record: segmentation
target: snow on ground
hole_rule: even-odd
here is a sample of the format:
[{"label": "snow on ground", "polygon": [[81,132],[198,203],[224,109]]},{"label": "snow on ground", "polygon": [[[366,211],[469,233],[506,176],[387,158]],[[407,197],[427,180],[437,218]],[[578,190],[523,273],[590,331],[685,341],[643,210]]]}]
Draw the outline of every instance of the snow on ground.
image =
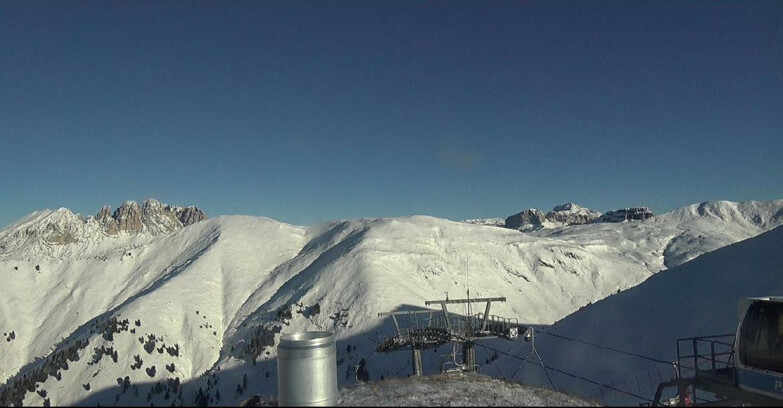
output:
[{"label": "snow on ground", "polygon": [[[82,404],[195,403],[199,389],[212,404],[235,405],[254,392],[269,396],[277,392],[275,350],[267,343],[283,334],[304,330],[333,330],[338,338],[338,370],[341,385],[355,384],[354,368],[365,357],[371,379],[406,375],[409,358],[394,353],[373,354],[376,343],[394,331],[390,321],[378,318],[377,312],[423,308],[425,300],[462,297],[469,282],[472,296],[507,296],[506,303],[493,304],[492,313],[529,323],[550,324],[591,303],[641,283],[665,267],[723,245],[745,239],[783,222],[783,201],[760,203],[707,203],[642,222],[582,225],[532,233],[456,222],[425,216],[334,221],[310,227],[293,226],[262,217],[226,216],[203,221],[167,235],[92,235],[85,241],[55,247],[23,232],[45,230],[51,221],[67,227],[69,211],[40,211],[0,232],[5,248],[0,248],[0,278],[7,283],[0,288],[0,331],[15,337],[0,343],[0,376],[7,403],[12,389],[28,404]],[[436,373],[443,362],[443,349],[424,352],[425,373]],[[489,358],[477,348],[477,362]],[[31,377],[41,380],[29,390]]]},{"label": "snow on ground", "polygon": [[[637,354],[664,361],[674,361],[676,357],[676,340],[680,338],[729,334],[736,332],[738,302],[747,297],[783,295],[783,226],[756,237],[710,252],[677,267],[661,272],[639,285],[584,308],[545,329],[549,333]],[[545,364],[649,399],[653,397],[657,384],[672,374],[671,366],[539,333],[536,347]],[[644,401],[616,391],[599,391],[597,386],[554,372],[549,372],[556,386],[596,399],[604,395],[603,404],[636,404]],[[535,384],[548,384],[540,368],[527,365],[516,378]],[[519,367],[519,360],[502,356],[496,363],[501,370],[507,373]],[[515,356],[525,356],[529,351],[529,344],[510,350]],[[495,372],[491,366],[484,366],[486,372]]]},{"label": "snow on ground", "polygon": [[472,374],[444,374],[434,376],[412,377],[404,379],[392,379],[367,383],[345,388],[339,391],[338,405],[343,406],[598,406],[595,402],[543,388],[527,386],[520,383],[505,381],[487,376]]},{"label": "snow on ground", "polygon": [[466,219],[459,222],[477,225],[493,226],[497,226],[502,227],[505,225],[505,218],[484,218],[482,219]]},{"label": "snow on ground", "polygon": [[[546,388],[536,387],[474,373],[448,373],[419,377],[395,378],[358,384],[338,389],[337,406],[598,406],[596,402]],[[278,406],[277,398],[273,396],[256,395],[242,402],[240,406]]]},{"label": "snow on ground", "polygon": [[531,236],[552,238],[562,240],[589,248],[605,245],[615,248],[639,262],[657,270],[679,265],[698,256],[729,244],[755,236],[783,224],[783,200],[761,202],[756,201],[740,202],[716,201],[690,205],[642,222],[606,223],[595,223],[528,232]]}]

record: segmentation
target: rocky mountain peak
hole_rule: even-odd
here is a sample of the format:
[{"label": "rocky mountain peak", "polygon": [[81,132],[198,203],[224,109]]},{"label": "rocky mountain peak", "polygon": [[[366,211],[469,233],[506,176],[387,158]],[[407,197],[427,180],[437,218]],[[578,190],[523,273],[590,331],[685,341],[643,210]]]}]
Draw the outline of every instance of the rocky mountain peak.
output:
[{"label": "rocky mountain peak", "polygon": [[178,219],[182,223],[184,227],[207,219],[206,214],[201,211],[198,207],[194,206],[188,206],[190,207],[181,208],[177,209]]},{"label": "rocky mountain peak", "polygon": [[147,198],[143,203],[142,208],[144,212],[157,211],[166,207],[166,205],[157,200],[153,198]]},{"label": "rocky mountain peak", "polygon": [[96,219],[101,220],[111,216],[111,207],[108,205],[103,205],[99,211],[96,216]]},{"label": "rocky mountain peak", "polygon": [[582,209],[585,207],[582,207],[577,204],[570,202],[564,204],[555,206],[551,212],[571,211],[576,210]]},{"label": "rocky mountain peak", "polygon": [[546,214],[546,219],[551,222],[567,225],[573,225],[589,223],[601,216],[601,213],[581,206],[574,203],[568,203],[556,206],[551,211]]},{"label": "rocky mountain peak", "polygon": [[135,201],[126,201],[115,211],[112,217],[117,222],[117,228],[119,232],[128,232],[135,233],[142,232],[143,228],[141,217],[142,213],[141,208]]},{"label": "rocky mountain peak", "polygon": [[599,212],[586,208],[574,203],[571,202],[556,206],[546,214],[541,211],[533,208],[528,209],[508,217],[505,223],[505,227],[521,230],[532,230],[570,225],[586,224],[599,218],[602,214]]},{"label": "rocky mountain peak", "polygon": [[100,246],[105,237],[110,236],[137,234],[159,235],[169,233],[207,219],[206,214],[195,206],[184,207],[167,205],[153,199],[148,199],[141,205],[133,201],[128,201],[112,212],[112,208],[107,205],[102,206],[95,216],[84,217],[64,207],[53,210],[48,209],[37,211],[0,230],[0,256],[12,256],[26,257],[43,255],[55,257],[67,252],[70,244],[85,244],[83,248]]},{"label": "rocky mountain peak", "polygon": [[140,207],[135,201],[126,201],[109,217],[110,206],[103,206],[95,217],[105,233],[112,235],[123,233],[133,233],[148,232],[154,234],[168,233],[207,219],[206,214],[195,206],[183,207],[167,205],[153,198],[147,198]]},{"label": "rocky mountain peak", "polygon": [[542,228],[546,218],[545,214],[541,211],[535,208],[531,208],[507,217],[505,221],[505,227],[520,230],[529,230]]},{"label": "rocky mountain peak", "polygon": [[116,221],[111,214],[111,207],[105,204],[99,211],[96,216],[96,222],[98,223],[102,230],[111,235],[116,235],[118,232],[118,226]]},{"label": "rocky mountain peak", "polygon": [[627,220],[630,221],[639,221],[656,217],[648,207],[632,207],[630,208],[626,208],[609,211],[602,215],[599,220],[601,222],[622,222]]}]

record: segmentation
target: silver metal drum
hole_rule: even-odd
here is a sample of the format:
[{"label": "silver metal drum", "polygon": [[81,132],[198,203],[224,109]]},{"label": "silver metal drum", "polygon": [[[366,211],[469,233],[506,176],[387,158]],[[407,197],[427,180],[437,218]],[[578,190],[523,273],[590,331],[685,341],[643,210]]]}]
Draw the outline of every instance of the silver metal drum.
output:
[{"label": "silver metal drum", "polygon": [[314,331],[296,333],[283,335],[277,348],[278,368],[278,406],[337,406],[337,381],[336,348],[334,334],[330,332]]}]

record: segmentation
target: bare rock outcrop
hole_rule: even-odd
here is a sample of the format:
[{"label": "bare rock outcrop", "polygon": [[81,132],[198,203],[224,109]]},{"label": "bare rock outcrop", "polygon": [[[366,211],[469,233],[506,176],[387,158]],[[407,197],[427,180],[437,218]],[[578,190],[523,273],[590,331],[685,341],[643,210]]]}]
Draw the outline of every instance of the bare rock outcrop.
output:
[{"label": "bare rock outcrop", "polygon": [[[40,236],[48,242],[62,245],[77,242],[81,225],[81,218],[68,210],[69,209],[62,208],[55,211],[53,216],[40,233]],[[37,231],[34,229],[32,231],[34,235]]]},{"label": "bare rock outcrop", "polygon": [[183,226],[171,206],[165,205],[154,199],[148,199],[143,203],[142,210],[142,221],[147,230],[154,233],[167,233],[178,229]]},{"label": "bare rock outcrop", "polygon": [[599,212],[586,208],[574,203],[566,203],[566,204],[555,206],[552,211],[551,211],[546,214],[546,219],[551,222],[566,225],[572,225],[585,224],[599,218],[602,214]]},{"label": "bare rock outcrop", "polygon": [[529,209],[508,217],[505,222],[505,227],[525,231],[529,231],[547,228],[551,228],[600,222],[616,222],[644,220],[655,217],[648,207],[639,207],[625,208],[602,213],[586,208],[574,203],[566,203],[555,207],[546,214],[536,209]]},{"label": "bare rock outcrop", "polygon": [[544,213],[537,209],[531,208],[507,217],[505,221],[505,227],[515,229],[521,230],[538,229],[542,228],[546,217]]},{"label": "bare rock outcrop", "polygon": [[190,207],[181,208],[177,207],[176,213],[179,220],[184,226],[188,226],[207,219],[207,216],[200,210],[194,206],[188,206]]},{"label": "bare rock outcrop", "polygon": [[116,235],[120,233],[135,233],[146,232],[154,234],[165,234],[207,219],[206,214],[195,206],[183,207],[167,205],[151,198],[144,201],[141,206],[132,200],[124,203],[110,216],[111,208],[108,206],[103,206],[96,216],[96,220],[104,232],[110,235]]},{"label": "bare rock outcrop", "polygon": [[118,235],[118,225],[116,220],[112,217],[111,213],[111,209],[109,205],[104,205],[99,211],[96,216],[96,221],[105,232],[111,235]]},{"label": "bare rock outcrop", "polygon": [[113,217],[117,223],[119,232],[126,232],[135,233],[142,232],[143,228],[142,219],[142,211],[140,206],[134,201],[126,201],[114,212]]},{"label": "bare rock outcrop", "polygon": [[630,221],[640,221],[656,217],[648,207],[632,207],[609,211],[603,214],[598,221],[601,222],[622,222],[627,220]]},{"label": "bare rock outcrop", "polygon": [[536,230],[544,228],[552,228],[570,225],[576,225],[589,223],[598,219],[602,214],[599,212],[586,208],[574,203],[568,203],[556,206],[546,214],[539,210],[532,208],[513,215],[506,218],[505,227],[525,231]]}]

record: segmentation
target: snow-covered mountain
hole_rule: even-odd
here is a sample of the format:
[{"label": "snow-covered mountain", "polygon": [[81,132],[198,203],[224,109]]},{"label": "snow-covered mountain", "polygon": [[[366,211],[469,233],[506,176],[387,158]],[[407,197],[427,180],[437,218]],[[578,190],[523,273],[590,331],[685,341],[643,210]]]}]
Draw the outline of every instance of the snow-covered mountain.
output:
[{"label": "snow-covered mountain", "polygon": [[501,218],[478,218],[474,219],[466,219],[459,222],[477,225],[492,226],[497,226],[501,227],[505,226],[505,219]]},{"label": "snow-covered mountain", "polygon": [[[536,208],[531,208],[510,216],[505,219],[503,226],[522,231],[529,231],[538,230],[546,228],[553,228],[590,223],[602,217],[601,213],[581,206],[574,203],[568,203],[556,206],[546,214]],[[609,218],[603,219],[603,221],[612,222]]]},{"label": "snow-covered mountain", "polygon": [[27,258],[54,257],[76,258],[86,256],[101,256],[101,251],[109,251],[146,243],[157,235],[166,234],[208,218],[196,206],[182,207],[163,204],[154,199],[146,199],[141,207],[134,201],[124,202],[112,215],[110,206],[103,206],[95,216],[84,217],[65,208],[37,211],[0,230],[0,259],[12,257],[19,259]]},{"label": "snow-covered mountain", "polygon": [[739,202],[717,201],[690,205],[653,218],[649,217],[642,221],[628,221],[620,223],[593,223],[586,225],[575,225],[568,228],[545,229],[531,232],[533,236],[555,238],[582,245],[594,245],[600,243],[609,243],[613,246],[619,246],[626,253],[637,258],[641,262],[650,262],[647,254],[652,251],[663,255],[652,260],[654,262],[663,261],[655,267],[660,269],[679,265],[700,255],[741,240],[749,238],[783,224],[783,200]]},{"label": "snow-covered mountain", "polygon": [[598,218],[598,222],[619,222],[636,220],[637,221],[654,218],[654,215],[648,207],[633,207],[629,208],[626,208],[614,210],[605,213]]},{"label": "snow-covered mountain", "polygon": [[[677,354],[676,339],[735,333],[738,322],[738,301],[748,297],[783,295],[783,227],[779,227],[758,236],[718,249],[678,266],[659,273],[639,285],[579,310],[545,330],[551,333],[581,342],[540,334],[537,338],[537,349],[546,365],[646,398],[651,399],[659,382],[673,373],[671,365],[665,364],[580,343],[586,342],[664,361],[675,361]],[[748,214],[760,209],[761,203],[704,203],[687,207],[668,214],[668,218],[684,221],[696,214],[707,219],[730,219],[744,224]],[[550,370],[555,385],[598,400],[602,394],[605,403],[637,404],[643,402],[620,392],[604,389],[601,394],[595,385]],[[515,378],[536,384],[548,384],[542,369],[526,365]],[[511,373],[520,365],[518,359],[503,356],[495,362],[502,372]],[[529,351],[529,345],[510,349],[513,355],[524,357]],[[751,219],[756,225],[778,220],[782,214],[778,211],[772,218]],[[485,372],[496,373],[494,366],[485,366]]]},{"label": "snow-covered mountain", "polygon": [[[530,323],[549,324],[610,295],[637,285],[659,271],[722,246],[752,237],[783,223],[783,201],[741,203],[717,202],[688,207],[652,219],[619,223],[591,223],[525,233],[510,229],[466,224],[425,216],[334,221],[309,227],[294,226],[261,217],[223,216],[167,231],[149,228],[113,235],[99,228],[64,209],[35,213],[0,231],[0,273],[7,284],[0,288],[0,330],[8,336],[0,346],[1,401],[6,403],[51,404],[160,404],[205,402],[234,405],[251,393],[276,394],[275,347],[279,334],[308,329],[335,330],[338,340],[338,368],[341,383],[354,382],[354,368],[364,358],[371,377],[404,375],[408,356],[372,353],[378,340],[392,331],[391,323],[377,317],[378,312],[424,307],[424,301],[464,295],[468,282],[472,296],[506,296],[507,301],[493,306],[493,313]],[[437,351],[425,353],[425,371],[434,370],[440,357]],[[78,238],[52,242],[57,233]]]},{"label": "snow-covered mountain", "polygon": [[599,212],[586,208],[574,203],[567,203],[565,204],[556,206],[549,212],[545,216],[546,220],[556,225],[572,225],[589,223],[602,215]]}]

